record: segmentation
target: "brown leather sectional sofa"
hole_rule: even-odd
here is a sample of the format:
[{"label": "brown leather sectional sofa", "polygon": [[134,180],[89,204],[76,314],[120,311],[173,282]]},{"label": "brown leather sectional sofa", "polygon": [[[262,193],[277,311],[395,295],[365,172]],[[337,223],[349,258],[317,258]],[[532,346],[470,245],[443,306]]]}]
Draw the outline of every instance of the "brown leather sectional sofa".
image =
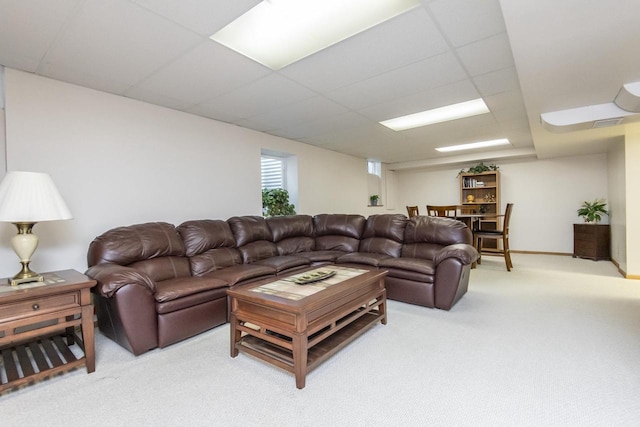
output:
[{"label": "brown leather sectional sofa", "polygon": [[266,218],[255,216],[237,216],[226,220],[200,220],[188,221],[178,226],[160,222],[115,228],[94,239],[89,248],[87,274],[99,283],[93,288],[99,328],[104,334],[137,355],[157,347],[164,347],[224,323],[228,320],[226,289],[269,277],[282,275],[314,265],[335,263],[367,268],[388,270],[386,285],[388,298],[413,304],[449,310],[467,290],[471,265],[477,258],[470,230],[462,223],[453,219],[420,216],[410,219],[398,214],[364,216],[341,214],[322,214],[317,216],[300,215]]}]

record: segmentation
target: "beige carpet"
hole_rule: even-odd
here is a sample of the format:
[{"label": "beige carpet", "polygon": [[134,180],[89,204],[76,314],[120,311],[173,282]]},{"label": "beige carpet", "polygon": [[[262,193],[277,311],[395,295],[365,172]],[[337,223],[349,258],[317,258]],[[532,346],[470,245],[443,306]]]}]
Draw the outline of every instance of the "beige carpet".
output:
[{"label": "beige carpet", "polygon": [[293,375],[242,354],[233,360],[229,356],[229,331],[228,324],[176,345],[135,357],[98,334],[96,371],[88,376],[84,369],[0,396],[0,426],[366,426],[370,425],[399,426],[635,426],[640,425],[640,281],[624,280],[610,262],[596,262],[565,257],[515,254],[513,272],[507,273],[502,259],[485,257],[482,266],[472,272],[469,292],[449,313],[390,301],[388,326],[378,325],[307,376],[306,389],[296,390]]}]

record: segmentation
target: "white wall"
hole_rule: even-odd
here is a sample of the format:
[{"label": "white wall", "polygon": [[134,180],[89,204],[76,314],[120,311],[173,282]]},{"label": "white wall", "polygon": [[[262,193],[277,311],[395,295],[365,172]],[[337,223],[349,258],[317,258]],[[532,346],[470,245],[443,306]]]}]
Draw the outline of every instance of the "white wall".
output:
[{"label": "white wall", "polygon": [[[6,68],[5,73],[6,97],[6,141],[8,170],[24,170],[50,173],[74,216],[74,220],[37,224],[33,231],[40,236],[40,246],[31,261],[34,271],[49,271],[67,268],[86,269],[86,249],[94,237],[112,227],[150,221],[163,221],[178,224],[186,220],[208,218],[226,219],[234,215],[261,214],[260,152],[263,148],[295,154],[298,158],[300,194],[298,212],[312,214],[323,212],[347,212],[367,214],[367,177],[365,160],[199,117]],[[12,224],[0,224],[0,277],[12,275],[20,269],[17,258],[10,248],[9,240],[16,232]]]},{"label": "white wall", "polygon": [[611,257],[618,265],[621,270],[627,272],[627,248],[626,229],[627,218],[625,173],[625,141],[620,141],[612,144],[608,153],[608,185],[609,203],[608,208],[610,216],[611,232]]},{"label": "white wall", "polygon": [[636,279],[640,279],[640,223],[638,220],[638,212],[640,212],[640,187],[637,185],[640,180],[640,125],[627,126],[625,142],[625,168],[624,166],[626,187],[626,248],[627,262],[626,269],[627,277]]},{"label": "white wall", "polygon": [[[512,250],[564,253],[573,253],[573,223],[580,222],[576,212],[583,200],[592,200],[596,198],[607,198],[607,154],[600,154],[566,158],[497,162],[501,175],[501,212],[508,202],[515,203],[510,226],[511,232],[510,242]],[[460,200],[459,182],[457,176],[461,168],[469,168],[472,164],[460,167],[426,171],[396,171],[398,205],[396,211],[405,213],[405,205],[419,205],[421,214],[426,213],[425,208],[426,204],[458,204]],[[605,216],[603,224],[609,220]]]}]

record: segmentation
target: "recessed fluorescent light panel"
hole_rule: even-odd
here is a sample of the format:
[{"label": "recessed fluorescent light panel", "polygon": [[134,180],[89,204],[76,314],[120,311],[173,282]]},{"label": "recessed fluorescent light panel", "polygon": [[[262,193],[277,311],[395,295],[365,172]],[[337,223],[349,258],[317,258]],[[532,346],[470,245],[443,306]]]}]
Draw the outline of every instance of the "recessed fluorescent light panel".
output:
[{"label": "recessed fluorescent light panel", "polygon": [[383,125],[397,131],[405,130],[462,118],[488,113],[489,109],[481,98],[473,100],[451,105],[425,111],[380,122]]},{"label": "recessed fluorescent light panel", "polygon": [[403,13],[419,5],[421,0],[265,0],[210,37],[211,39],[228,47],[274,70],[279,69]]},{"label": "recessed fluorescent light panel", "polygon": [[503,145],[507,145],[511,143],[508,139],[504,138],[505,139],[498,139],[494,140],[477,142],[451,146],[441,147],[436,148],[434,149],[440,152],[447,152],[465,150],[489,147]]}]

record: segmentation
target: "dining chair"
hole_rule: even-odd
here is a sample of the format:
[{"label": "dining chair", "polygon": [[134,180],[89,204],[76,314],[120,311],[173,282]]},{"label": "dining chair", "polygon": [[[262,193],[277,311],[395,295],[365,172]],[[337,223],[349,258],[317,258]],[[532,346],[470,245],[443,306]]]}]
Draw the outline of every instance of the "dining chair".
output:
[{"label": "dining chair", "polygon": [[408,214],[408,217],[411,218],[419,215],[419,211],[418,206],[406,206]]},{"label": "dining chair", "polygon": [[444,217],[457,218],[457,213],[458,205],[427,205],[427,215],[432,216]]},{"label": "dining chair", "polygon": [[[503,217],[502,228],[499,230],[476,230],[473,232],[474,240],[474,245],[477,250],[479,255],[477,260],[477,264],[481,264],[482,253],[504,256],[507,270],[510,271],[513,266],[510,255],[509,238],[509,224],[513,203],[508,203]],[[482,241],[485,239],[492,239],[499,243],[497,243],[496,248],[486,249],[482,249]],[[502,241],[502,249],[500,249],[499,241]]]}]

